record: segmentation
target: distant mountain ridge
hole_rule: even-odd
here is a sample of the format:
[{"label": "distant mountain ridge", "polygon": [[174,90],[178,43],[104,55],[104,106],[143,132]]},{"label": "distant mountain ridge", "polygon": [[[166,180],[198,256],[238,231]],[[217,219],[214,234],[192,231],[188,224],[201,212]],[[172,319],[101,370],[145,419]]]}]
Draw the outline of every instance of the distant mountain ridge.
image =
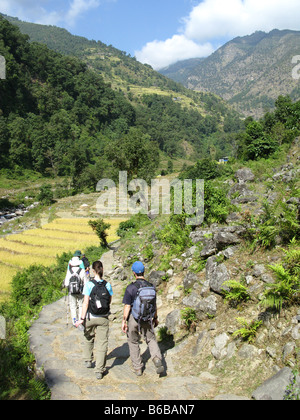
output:
[{"label": "distant mountain ridge", "polygon": [[189,108],[191,101],[195,101],[193,105],[201,112],[208,113],[205,104],[217,101],[227,108],[229,107],[224,101],[220,101],[215,95],[208,94],[196,93],[158,72],[153,70],[151,66],[139,62],[124,51],[119,50],[111,45],[106,45],[100,41],[90,40],[84,37],[71,34],[66,29],[51,25],[46,25],[38,24],[22,21],[17,18],[2,14],[3,17],[13,24],[19,27],[20,31],[24,34],[29,35],[31,41],[45,44],[49,48],[64,55],[68,55],[75,56],[86,63],[98,73],[100,73],[106,82],[110,83],[113,89],[122,90],[129,99],[134,102],[138,95],[155,93],[165,95],[170,94],[176,97],[180,95],[182,100]]},{"label": "distant mountain ridge", "polygon": [[292,71],[295,66],[292,62],[292,58],[300,54],[300,31],[282,30],[275,29],[268,33],[260,31],[246,37],[238,37],[227,43],[205,59],[192,59],[179,62],[160,71],[163,74],[191,89],[197,91],[212,92],[229,101],[239,112],[256,117],[261,116],[266,109],[273,108],[276,98],[280,95],[289,95],[296,101],[300,96],[300,82],[292,77]]}]

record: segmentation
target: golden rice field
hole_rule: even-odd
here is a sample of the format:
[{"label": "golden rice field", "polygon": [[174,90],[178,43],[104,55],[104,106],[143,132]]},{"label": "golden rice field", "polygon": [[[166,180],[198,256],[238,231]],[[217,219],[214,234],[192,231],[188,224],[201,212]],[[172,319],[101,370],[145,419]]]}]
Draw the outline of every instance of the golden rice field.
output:
[{"label": "golden rice field", "polygon": [[[99,239],[88,224],[88,219],[80,218],[74,219],[57,219],[39,229],[28,230],[18,234],[13,234],[4,238],[0,238],[0,301],[5,299],[9,294],[11,281],[14,275],[20,270],[34,264],[41,264],[49,266],[56,262],[56,255],[60,255],[64,252],[73,252],[78,249],[82,251],[89,246],[99,245]],[[118,239],[116,232],[120,223],[127,219],[109,219],[104,220],[112,225],[109,231],[108,242],[112,242]]]}]

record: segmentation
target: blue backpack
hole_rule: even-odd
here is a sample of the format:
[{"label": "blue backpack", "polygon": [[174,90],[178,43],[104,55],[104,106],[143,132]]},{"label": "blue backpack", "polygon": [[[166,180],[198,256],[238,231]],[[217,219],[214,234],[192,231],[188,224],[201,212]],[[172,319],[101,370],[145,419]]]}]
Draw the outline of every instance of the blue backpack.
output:
[{"label": "blue backpack", "polygon": [[139,324],[140,329],[140,321],[146,322],[150,322],[152,327],[152,321],[155,315],[156,311],[156,291],[154,286],[150,283],[144,280],[140,281],[134,283],[138,290],[136,297],[133,303],[132,309],[132,313],[133,317],[137,320]]}]

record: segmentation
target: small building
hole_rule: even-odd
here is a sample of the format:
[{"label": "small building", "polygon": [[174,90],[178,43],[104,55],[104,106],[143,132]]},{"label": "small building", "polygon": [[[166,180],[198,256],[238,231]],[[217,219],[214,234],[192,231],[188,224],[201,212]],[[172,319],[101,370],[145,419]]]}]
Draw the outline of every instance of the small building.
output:
[{"label": "small building", "polygon": [[228,162],[229,158],[230,157],[226,157],[219,159],[219,163],[223,164],[227,162]]}]

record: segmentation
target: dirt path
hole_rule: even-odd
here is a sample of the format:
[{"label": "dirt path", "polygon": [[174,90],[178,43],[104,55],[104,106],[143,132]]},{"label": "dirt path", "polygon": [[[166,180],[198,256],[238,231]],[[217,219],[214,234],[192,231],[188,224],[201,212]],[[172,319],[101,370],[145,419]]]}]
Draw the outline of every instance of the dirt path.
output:
[{"label": "dirt path", "polygon": [[111,282],[114,293],[112,306],[109,339],[109,347],[107,361],[107,373],[101,381],[95,379],[94,369],[88,369],[84,366],[82,356],[83,334],[71,325],[67,326],[66,321],[67,306],[64,298],[44,308],[37,319],[29,330],[31,351],[35,354],[38,369],[43,370],[47,382],[51,390],[52,400],[70,399],[91,400],[95,399],[100,400],[191,400],[214,399],[217,394],[217,386],[218,378],[204,371],[200,376],[181,376],[171,358],[178,352],[176,347],[167,351],[163,348],[165,372],[161,376],[157,375],[145,343],[141,344],[145,370],[142,377],[138,377],[132,372],[126,336],[121,331],[121,323],[123,306],[121,301],[122,297],[123,283],[115,280],[110,280],[109,274],[115,263],[112,250],[102,256],[102,261],[108,274],[103,277]]}]

